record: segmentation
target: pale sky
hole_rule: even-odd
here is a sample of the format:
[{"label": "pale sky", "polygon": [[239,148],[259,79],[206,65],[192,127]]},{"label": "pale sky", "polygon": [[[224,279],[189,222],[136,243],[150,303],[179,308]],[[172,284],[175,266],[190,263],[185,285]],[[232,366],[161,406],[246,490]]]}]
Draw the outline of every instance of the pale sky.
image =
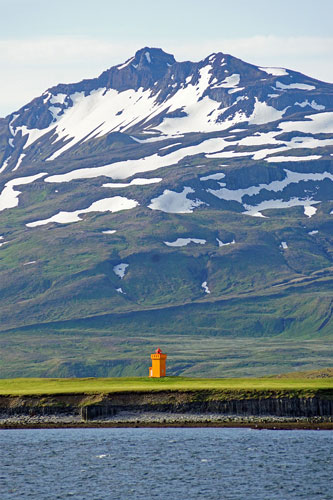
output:
[{"label": "pale sky", "polygon": [[333,32],[332,28],[333,0],[238,0],[234,2],[227,0],[140,0],[57,0],[50,2],[43,0],[0,0],[0,116],[4,116],[14,111],[42,93],[49,87],[61,83],[73,82],[97,76],[104,70],[129,58],[139,49],[145,46],[160,47],[164,50],[175,55],[176,61],[189,60],[198,61],[213,52],[226,52],[256,65],[287,67],[324,81],[333,82]]}]

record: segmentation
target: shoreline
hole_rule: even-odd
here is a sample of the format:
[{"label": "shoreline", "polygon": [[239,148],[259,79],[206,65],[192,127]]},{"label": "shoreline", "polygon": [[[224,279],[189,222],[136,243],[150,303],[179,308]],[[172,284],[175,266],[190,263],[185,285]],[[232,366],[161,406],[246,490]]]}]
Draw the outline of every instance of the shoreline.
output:
[{"label": "shoreline", "polygon": [[31,416],[25,415],[7,415],[0,418],[0,430],[17,429],[32,429],[97,428],[194,428],[241,428],[281,430],[333,430],[333,417],[278,417],[269,415],[265,416],[246,416],[211,414],[187,414],[147,412],[125,412],[116,416],[97,419],[85,420],[79,415],[70,414],[66,415]]},{"label": "shoreline", "polygon": [[333,423],[327,423],[272,423],[253,424],[249,423],[220,423],[214,422],[202,424],[203,423],[188,422],[186,423],[182,422],[168,423],[164,424],[160,423],[139,423],[135,424],[130,422],[126,423],[98,422],[84,422],[77,424],[35,424],[8,424],[0,425],[0,430],[11,430],[62,429],[102,428],[247,428],[257,430],[329,430],[333,430]]}]

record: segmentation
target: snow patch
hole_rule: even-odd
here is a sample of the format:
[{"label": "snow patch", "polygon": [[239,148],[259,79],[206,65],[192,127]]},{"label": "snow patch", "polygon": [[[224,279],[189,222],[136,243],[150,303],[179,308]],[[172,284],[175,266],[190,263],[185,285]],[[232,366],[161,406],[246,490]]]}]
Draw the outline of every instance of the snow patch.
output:
[{"label": "snow patch", "polygon": [[112,234],[116,233],[116,230],[105,230],[101,232],[104,234]]},{"label": "snow patch", "polygon": [[49,102],[52,104],[64,104],[67,97],[67,94],[62,93],[58,93],[58,94],[52,96]]},{"label": "snow patch", "polygon": [[153,178],[149,179],[141,178],[135,178],[129,183],[107,183],[102,185],[103,187],[114,188],[121,188],[130,186],[135,185],[141,186],[142,185],[147,185],[157,183],[162,181],[162,178]]},{"label": "snow patch", "polygon": [[10,159],[11,159],[10,155],[3,163],[0,169],[0,173],[2,173],[7,167]]},{"label": "snow patch", "polygon": [[279,162],[298,161],[307,161],[316,160],[321,158],[321,155],[306,155],[308,156],[303,156],[299,157],[295,156],[271,156],[267,158],[265,158],[265,161],[270,162]]},{"label": "snow patch", "polygon": [[267,200],[262,202],[255,206],[244,204],[245,212],[242,212],[246,215],[253,216],[258,216],[257,214],[264,210],[275,209],[282,209],[289,208],[297,206],[303,206],[313,204],[317,204],[321,201],[315,201],[308,199],[301,199],[294,197],[287,201],[278,199],[274,200]]},{"label": "snow patch", "polygon": [[221,247],[235,244],[235,240],[234,239],[230,242],[225,242],[227,243],[222,242],[220,239],[216,238],[217,243],[218,241],[218,246]]},{"label": "snow patch", "polygon": [[281,82],[277,81],[275,84],[276,88],[279,89],[283,90],[288,89],[309,90],[314,90],[316,87],[312,85],[300,83],[285,84]]},{"label": "snow patch", "polygon": [[13,171],[16,171],[19,167],[21,165],[23,158],[26,156],[23,152],[19,157],[16,165],[13,169]]},{"label": "snow patch", "polygon": [[196,244],[200,244],[202,245],[206,243],[206,240],[204,239],[192,238],[177,238],[175,241],[171,242],[164,241],[164,244],[170,247],[179,247],[186,246],[190,243],[192,242]]},{"label": "snow patch", "polygon": [[310,206],[304,206],[304,213],[307,217],[311,218],[312,216],[316,214],[317,210],[317,208],[313,206],[309,205]]},{"label": "snow patch", "polygon": [[134,57],[131,58],[123,64],[122,64],[118,66],[117,67],[118,70],[124,69],[126,67],[134,60]]},{"label": "snow patch", "polygon": [[104,212],[109,211],[113,213],[118,211],[131,209],[137,206],[138,202],[135,200],[131,200],[124,197],[117,196],[115,197],[102,199],[95,202],[91,204],[88,208],[84,209],[77,210],[72,212],[61,211],[48,219],[40,220],[25,224],[28,227],[35,227],[48,224],[48,223],[53,222],[64,224],[68,223],[77,222],[82,220],[79,216],[82,214],[93,212]]},{"label": "snow patch", "polygon": [[121,279],[123,279],[125,275],[126,271],[127,267],[128,269],[129,264],[125,263],[120,263],[113,267],[113,272]]},{"label": "snow patch", "polygon": [[178,193],[170,190],[165,190],[163,194],[153,199],[148,207],[153,210],[159,210],[168,213],[192,213],[194,209],[202,205],[206,205],[203,201],[196,199],[197,200],[188,199],[187,195],[195,192],[192,188],[188,187],[184,187],[182,192]]},{"label": "snow patch", "polygon": [[307,233],[312,236],[318,234],[319,231],[317,230],[313,230]]},{"label": "snow patch", "polygon": [[288,246],[286,242],[284,241],[282,241],[280,245],[281,248],[284,249],[288,249]]},{"label": "snow patch", "polygon": [[248,119],[248,123],[251,125],[267,123],[275,121],[280,119],[283,115],[286,110],[286,108],[280,111],[264,102],[259,101],[256,96],[255,101],[254,109],[252,115]]},{"label": "snow patch", "polygon": [[237,86],[239,84],[240,80],[240,75],[238,74],[232,74],[224,79],[223,81],[211,87],[212,89],[217,88],[233,88]]},{"label": "snow patch", "polygon": [[167,149],[175,146],[182,145],[182,143],[178,142],[176,143],[170,144],[166,146],[159,148],[161,150]]},{"label": "snow patch", "polygon": [[[228,94],[232,94],[238,92],[239,92],[245,89],[245,87],[238,87],[240,88],[235,88],[228,90]],[[237,98],[235,102],[237,103],[240,100],[250,99],[246,96],[242,96],[241,98]]]},{"label": "snow patch", "polygon": [[208,281],[204,281],[201,285],[202,288],[204,289],[205,293],[209,294],[211,293],[208,287],[207,282]]},{"label": "snow patch", "polygon": [[215,180],[219,180],[225,177],[225,174],[223,173],[216,173],[206,176],[202,177],[198,180],[202,181]]},{"label": "snow patch", "polygon": [[24,185],[31,183],[40,178],[48,174],[46,173],[41,173],[34,175],[10,180],[6,184],[0,195],[0,211],[18,206],[19,202],[19,196],[21,192],[14,189],[15,186]]},{"label": "snow patch", "polygon": [[295,102],[295,105],[299,106],[303,108],[304,107],[309,106],[316,110],[321,111],[325,109],[325,106],[323,105],[318,104],[314,99],[313,101],[312,99],[311,104],[307,98],[306,100],[300,103],[299,102]]},{"label": "snow patch", "polygon": [[305,116],[306,121],[287,121],[279,123],[278,128],[285,132],[298,131],[302,132],[315,134],[324,133],[333,133],[333,112],[324,112]]},{"label": "snow patch", "polygon": [[259,67],[258,69],[267,73],[268,74],[275,76],[283,76],[288,75],[287,70],[283,68],[267,67]]}]

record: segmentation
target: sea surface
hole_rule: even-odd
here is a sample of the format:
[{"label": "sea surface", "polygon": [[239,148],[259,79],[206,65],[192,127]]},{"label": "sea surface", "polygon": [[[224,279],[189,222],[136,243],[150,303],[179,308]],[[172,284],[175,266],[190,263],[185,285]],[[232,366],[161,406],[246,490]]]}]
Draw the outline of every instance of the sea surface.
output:
[{"label": "sea surface", "polygon": [[102,500],[107,499],[157,499],[184,500],[197,499],[250,500],[333,499],[333,433],[329,431],[291,431],[207,428],[112,429],[78,429],[0,430],[0,500],[19,499],[49,500],[58,499]]}]

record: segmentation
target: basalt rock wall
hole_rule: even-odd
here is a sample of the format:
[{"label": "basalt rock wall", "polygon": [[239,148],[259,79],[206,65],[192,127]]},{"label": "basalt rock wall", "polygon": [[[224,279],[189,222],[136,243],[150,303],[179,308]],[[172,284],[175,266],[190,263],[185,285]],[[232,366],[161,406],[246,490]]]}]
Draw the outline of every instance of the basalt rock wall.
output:
[{"label": "basalt rock wall", "polygon": [[256,397],[251,397],[247,394],[236,397],[227,393],[215,394],[208,391],[184,392],[163,391],[159,392],[132,393],[128,392],[103,395],[64,395],[36,397],[0,397],[0,418],[9,415],[81,415],[84,420],[88,420],[109,417],[126,412],[144,413],[148,412],[202,414],[213,414],[247,416],[305,417],[333,417],[333,395],[326,391],[325,394],[309,397],[289,395],[275,395],[256,394]]}]

